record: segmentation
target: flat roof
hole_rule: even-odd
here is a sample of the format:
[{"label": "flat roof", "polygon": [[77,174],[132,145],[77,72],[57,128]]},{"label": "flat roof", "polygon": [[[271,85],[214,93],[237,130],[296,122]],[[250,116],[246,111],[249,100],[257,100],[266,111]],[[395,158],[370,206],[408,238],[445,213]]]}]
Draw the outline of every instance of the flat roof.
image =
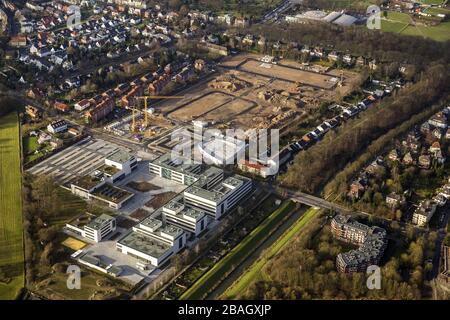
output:
[{"label": "flat roof", "polygon": [[131,232],[127,234],[120,240],[117,242],[138,251],[153,257],[158,258],[164,255],[167,251],[171,250],[171,246],[168,244],[152,237],[135,231],[131,231]]},{"label": "flat roof", "polygon": [[124,163],[132,158],[133,156],[129,153],[124,150],[119,150],[106,157],[106,159],[119,163]]},{"label": "flat roof", "polygon": [[113,175],[119,172],[120,170],[117,168],[116,167],[104,164],[100,168],[96,169],[108,175]]},{"label": "flat roof", "polygon": [[190,163],[184,163],[188,160],[184,158],[180,156],[180,157],[176,159],[172,159],[172,154],[169,152],[152,161],[153,164],[159,165],[162,167],[176,171],[184,173],[188,173],[192,175],[196,176],[195,172],[193,172],[199,169],[197,168],[201,165],[197,163],[192,163],[192,161],[188,162]]},{"label": "flat roof", "polygon": [[184,193],[189,193],[212,201],[219,202],[227,194],[234,189],[240,186],[246,182],[251,180],[250,179],[239,175],[234,175],[229,177],[224,180],[217,183],[208,189],[206,189],[205,185],[202,185],[198,182],[191,186],[186,189]]},{"label": "flat roof", "polygon": [[[173,215],[179,216],[178,217],[182,218],[185,216],[196,220],[197,221],[202,218],[205,214],[204,212],[198,209],[185,205],[183,197],[180,195],[173,199],[165,205],[162,207],[177,212]],[[164,214],[168,214],[168,213],[164,211]]]},{"label": "flat roof", "polygon": [[106,223],[112,220],[114,220],[114,218],[106,214],[102,214],[89,222],[87,225],[87,227],[92,228],[90,229],[98,230]]},{"label": "flat roof", "polygon": [[68,224],[81,229],[86,225],[87,225],[93,220],[97,217],[96,216],[90,213],[86,212],[80,215],[68,222]]},{"label": "flat roof", "polygon": [[85,175],[75,180],[75,181],[71,183],[74,184],[74,185],[84,189],[89,190],[93,188],[102,182],[102,180],[100,177],[88,175]]},{"label": "flat roof", "polygon": [[105,184],[99,188],[95,191],[92,194],[98,197],[114,203],[119,203],[134,195],[134,194],[128,191],[108,184]]},{"label": "flat roof", "polygon": [[155,213],[141,221],[140,225],[142,225],[152,229],[152,232],[158,235],[166,234],[174,238],[179,237],[184,231],[180,228],[170,224],[171,223],[164,223],[162,219],[162,211],[160,207]]}]

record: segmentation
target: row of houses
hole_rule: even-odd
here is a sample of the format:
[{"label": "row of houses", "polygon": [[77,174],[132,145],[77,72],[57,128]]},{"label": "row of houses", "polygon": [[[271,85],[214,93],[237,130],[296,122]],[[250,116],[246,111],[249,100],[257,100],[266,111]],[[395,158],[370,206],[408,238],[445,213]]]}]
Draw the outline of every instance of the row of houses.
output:
[{"label": "row of houses", "polygon": [[306,134],[299,140],[289,145],[289,149],[294,153],[305,150],[321,139],[322,139],[325,134],[334,129],[349,119],[357,116],[361,112],[365,110],[384,97],[392,94],[393,88],[397,89],[402,87],[401,82],[393,81],[391,85],[375,92],[368,92],[368,96],[356,104],[348,107],[338,105],[334,105],[333,108],[337,108],[341,109],[341,113],[333,118],[325,121],[314,129]]},{"label": "row of houses", "polygon": [[146,93],[154,95],[158,94],[172,81],[183,84],[191,79],[195,75],[204,70],[204,61],[197,60],[194,64],[186,60],[172,62],[152,73],[149,73],[128,83],[119,84],[116,88],[108,90],[90,99],[83,99],[74,104],[74,109],[77,111],[85,112],[86,120],[90,122],[97,122],[101,120],[111,113],[116,105],[116,99],[118,99],[121,107],[126,108],[134,107],[137,102],[137,98],[142,96]]}]

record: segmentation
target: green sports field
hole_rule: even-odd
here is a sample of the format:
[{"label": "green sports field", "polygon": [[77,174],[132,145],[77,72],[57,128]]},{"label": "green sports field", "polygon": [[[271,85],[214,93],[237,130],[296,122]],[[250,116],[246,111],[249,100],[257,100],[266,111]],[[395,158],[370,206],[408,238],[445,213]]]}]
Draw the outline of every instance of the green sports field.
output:
[{"label": "green sports field", "polygon": [[24,265],[23,242],[21,190],[21,180],[19,130],[19,122],[17,113],[14,112],[0,118],[0,269],[2,276],[0,280],[0,299],[14,299],[24,285]]},{"label": "green sports field", "polygon": [[303,214],[301,218],[296,221],[294,225],[281,236],[268,250],[265,254],[249,267],[243,275],[231,286],[227,290],[224,294],[225,299],[234,299],[238,294],[243,292],[248,286],[256,280],[263,278],[264,280],[263,269],[269,259],[273,257],[283,249],[288,242],[292,240],[295,235],[318,213],[319,209],[311,208]]},{"label": "green sports field", "polygon": [[404,35],[419,36],[431,39],[437,41],[445,41],[450,40],[450,21],[442,22],[435,26],[428,26],[421,24],[415,26],[411,24],[412,21],[410,16],[408,14],[399,12],[389,11],[386,17],[382,15],[381,26],[382,31],[397,33]]}]

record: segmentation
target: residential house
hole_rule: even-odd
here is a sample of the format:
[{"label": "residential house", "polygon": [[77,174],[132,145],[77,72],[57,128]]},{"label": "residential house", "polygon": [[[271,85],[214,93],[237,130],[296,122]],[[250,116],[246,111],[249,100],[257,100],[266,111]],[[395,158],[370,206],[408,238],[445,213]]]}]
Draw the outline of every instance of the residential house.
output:
[{"label": "residential house", "polygon": [[351,183],[350,188],[350,192],[349,190],[348,196],[353,199],[357,199],[360,198],[365,191],[367,187],[367,179],[363,176],[361,176],[359,177]]},{"label": "residential house", "polygon": [[431,159],[430,155],[424,154],[419,156],[418,163],[419,167],[423,169],[429,169],[431,166]]},{"label": "residential house", "polygon": [[431,219],[436,210],[436,205],[433,201],[429,200],[423,200],[416,209],[413,214],[412,221],[412,223],[417,225],[420,226],[425,226]]},{"label": "residential house", "polygon": [[405,196],[400,194],[394,193],[390,193],[390,194],[386,196],[386,203],[388,207],[394,210],[404,205],[406,201]]},{"label": "residential house", "polygon": [[37,119],[41,117],[42,115],[42,111],[36,107],[35,107],[31,105],[27,105],[25,108],[25,113],[31,117],[33,119]]},{"label": "residential house", "polygon": [[442,129],[438,127],[436,127],[432,132],[432,136],[437,139],[440,140],[442,138],[443,134]]},{"label": "residential house", "polygon": [[343,57],[343,59],[342,59],[344,63],[346,63],[347,65],[351,65],[355,62],[354,61],[353,57],[349,54],[345,54]]},{"label": "residential house", "polygon": [[54,104],[54,108],[62,112],[66,112],[70,111],[70,107],[66,104],[61,102],[56,101]]},{"label": "residential house", "polygon": [[403,158],[402,162],[404,163],[402,164],[409,165],[414,165],[415,163],[415,161],[413,157],[412,156],[411,152],[407,152]]},{"label": "residential house", "polygon": [[54,134],[66,131],[68,127],[68,123],[63,119],[58,120],[54,121],[47,126],[47,131],[53,134]]},{"label": "residential house", "polygon": [[442,112],[438,112],[432,116],[428,121],[429,124],[435,127],[444,129],[445,131],[447,128],[447,119],[446,115]]},{"label": "residential house", "polygon": [[78,102],[74,105],[74,109],[78,111],[83,111],[90,107],[91,104],[89,100],[88,99],[84,99]]},{"label": "residential house", "polygon": [[450,128],[448,129],[447,129],[445,137],[446,139],[450,139]]},{"label": "residential house", "polygon": [[97,122],[102,119],[106,117],[108,114],[112,112],[115,106],[115,102],[113,98],[109,97],[102,97],[102,101],[98,104],[92,110],[88,111],[85,113],[86,119],[87,121],[92,122]]},{"label": "residential house", "polygon": [[388,155],[388,159],[392,161],[398,161],[400,157],[399,158],[399,154],[397,150],[395,149],[394,149],[390,151]]}]

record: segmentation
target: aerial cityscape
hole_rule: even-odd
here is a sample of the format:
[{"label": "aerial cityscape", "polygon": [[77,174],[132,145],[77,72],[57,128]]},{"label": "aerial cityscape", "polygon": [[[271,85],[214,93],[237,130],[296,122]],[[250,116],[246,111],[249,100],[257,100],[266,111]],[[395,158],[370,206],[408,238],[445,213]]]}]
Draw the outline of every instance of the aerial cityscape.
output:
[{"label": "aerial cityscape", "polygon": [[[226,304],[235,301],[266,301],[240,309],[233,305],[223,315],[269,315],[274,300],[450,300],[450,2],[444,0],[55,0],[0,0],[0,300],[157,300],[172,301],[219,300]],[[219,310],[195,308],[183,303],[177,314],[211,316]]]}]

